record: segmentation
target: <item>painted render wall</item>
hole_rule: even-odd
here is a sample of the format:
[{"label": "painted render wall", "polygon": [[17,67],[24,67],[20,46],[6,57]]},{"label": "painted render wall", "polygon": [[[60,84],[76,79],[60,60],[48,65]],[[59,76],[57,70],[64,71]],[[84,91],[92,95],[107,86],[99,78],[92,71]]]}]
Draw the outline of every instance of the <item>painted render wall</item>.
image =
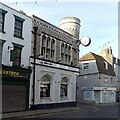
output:
[{"label": "painted render wall", "polygon": [[[52,67],[44,66],[40,65],[40,64],[36,66],[36,72],[35,89],[35,104],[43,104],[52,103],[69,102],[75,102],[76,100],[76,78],[78,69],[76,68],[75,70],[75,68],[73,69],[77,72],[73,72],[67,71],[64,69],[71,70],[69,69],[73,70],[72,69],[71,67],[65,68],[65,66],[57,64],[52,63]],[[44,99],[43,101],[40,97],[40,84],[42,76],[47,75],[45,74],[49,74],[52,77],[51,86],[52,84],[51,89],[51,93],[50,100],[48,99]],[[61,79],[65,76],[69,78],[68,85],[68,98],[62,99],[61,101],[60,96],[60,85]],[[30,105],[32,105],[32,100],[31,102],[32,96],[32,75],[31,75],[30,92]],[[40,63],[39,59],[38,61],[37,59],[37,63]],[[60,67],[64,68],[63,70],[59,68],[62,68]],[[57,66],[56,68],[51,68],[54,67]]]},{"label": "painted render wall", "polygon": [[[81,101],[82,99],[82,87],[86,87],[90,88],[95,87],[116,87],[116,80],[114,76],[110,76],[103,74],[98,74],[97,69],[96,63],[97,62],[93,61],[90,63],[89,61],[89,69],[87,70],[80,70],[80,74],[77,78],[77,88],[78,86],[77,93],[77,101]],[[80,63],[81,68],[82,66],[83,62],[82,64]]]},{"label": "painted render wall", "polygon": [[[10,51],[8,51],[8,46],[13,46],[12,42],[17,44],[25,46],[22,48],[21,59],[21,65],[24,65],[26,68],[26,66],[30,66],[29,59],[29,58],[31,54],[31,43],[32,33],[31,35],[32,27],[32,21],[30,17],[21,13],[20,12],[13,9],[7,6],[0,3],[1,9],[5,10],[6,11],[8,12],[5,15],[5,20],[4,29],[5,33],[1,33],[0,31],[0,37],[1,35],[0,39],[4,40],[6,41],[3,46],[3,55],[4,55],[2,59],[2,63],[5,65],[11,65],[10,58]],[[25,19],[25,21],[23,23],[23,32],[22,37],[25,39],[21,39],[13,36],[14,34],[14,25],[15,19],[14,15],[15,15],[23,19]]]}]

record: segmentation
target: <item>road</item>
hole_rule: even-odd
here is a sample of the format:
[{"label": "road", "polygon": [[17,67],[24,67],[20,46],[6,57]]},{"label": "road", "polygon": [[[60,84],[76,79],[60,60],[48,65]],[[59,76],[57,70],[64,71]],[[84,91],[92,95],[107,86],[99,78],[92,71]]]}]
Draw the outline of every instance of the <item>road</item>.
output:
[{"label": "road", "polygon": [[[41,118],[120,118],[120,105],[116,104],[113,105],[111,105],[105,106],[107,105],[98,106],[94,106],[90,108],[85,108],[81,109],[81,108],[74,111],[64,112],[58,113],[54,113],[41,115],[33,116],[29,117],[30,120],[31,118],[33,119],[38,118],[36,119]],[[27,118],[28,118],[28,117],[24,117]]]}]

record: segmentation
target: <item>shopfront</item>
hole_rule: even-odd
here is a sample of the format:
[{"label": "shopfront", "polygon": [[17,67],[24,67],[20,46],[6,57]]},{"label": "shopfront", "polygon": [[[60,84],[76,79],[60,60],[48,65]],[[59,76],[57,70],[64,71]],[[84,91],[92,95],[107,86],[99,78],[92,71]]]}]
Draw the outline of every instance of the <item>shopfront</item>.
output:
[{"label": "shopfront", "polygon": [[31,69],[27,69],[20,67],[14,67],[6,66],[2,66],[0,70],[0,74],[2,77],[2,79],[0,83],[0,87],[2,87],[2,112],[7,112],[18,111],[27,110],[29,107],[29,84]]}]

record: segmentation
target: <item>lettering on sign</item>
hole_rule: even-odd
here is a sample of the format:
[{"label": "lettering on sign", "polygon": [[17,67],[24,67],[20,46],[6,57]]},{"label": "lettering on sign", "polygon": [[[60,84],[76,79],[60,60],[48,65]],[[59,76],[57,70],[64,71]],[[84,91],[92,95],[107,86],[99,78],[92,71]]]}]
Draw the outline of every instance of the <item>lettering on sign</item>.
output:
[{"label": "lettering on sign", "polygon": [[0,75],[3,75],[13,77],[22,77],[27,78],[27,76],[26,75],[22,73],[17,71],[14,71],[10,70],[12,71],[8,70],[0,70]]}]

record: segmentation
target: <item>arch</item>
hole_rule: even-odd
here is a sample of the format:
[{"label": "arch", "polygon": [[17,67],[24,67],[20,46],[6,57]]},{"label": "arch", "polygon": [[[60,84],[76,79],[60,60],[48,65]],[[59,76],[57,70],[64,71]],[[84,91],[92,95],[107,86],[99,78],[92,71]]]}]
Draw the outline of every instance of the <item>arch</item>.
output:
[{"label": "arch", "polygon": [[45,47],[46,36],[44,35],[42,35],[42,46]]},{"label": "arch", "polygon": [[60,97],[68,97],[68,86],[69,78],[67,76],[63,76],[65,77],[62,77],[60,84]]},{"label": "arch", "polygon": [[49,97],[50,97],[50,93],[51,85],[52,76],[50,74],[46,74],[42,76],[40,80],[40,98]]},{"label": "arch", "polygon": [[50,48],[50,44],[51,38],[49,37],[47,37],[47,47]]}]

